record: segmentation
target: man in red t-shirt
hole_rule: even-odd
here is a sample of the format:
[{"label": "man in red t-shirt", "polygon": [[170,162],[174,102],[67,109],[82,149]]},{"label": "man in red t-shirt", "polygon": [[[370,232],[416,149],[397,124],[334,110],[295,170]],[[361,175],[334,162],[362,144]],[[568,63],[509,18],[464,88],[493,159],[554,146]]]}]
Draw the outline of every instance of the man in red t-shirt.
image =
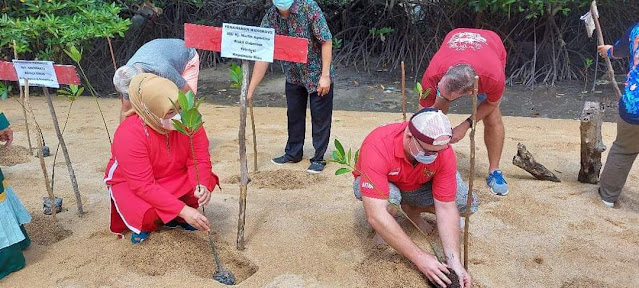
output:
[{"label": "man in red t-shirt", "polygon": [[[380,238],[414,263],[428,278],[431,282],[445,287],[444,282],[450,284],[447,267],[438,261],[435,256],[424,251],[412,242],[393,217],[397,212],[395,207],[400,205],[405,214],[426,233],[430,231],[429,226],[420,215],[423,212],[435,213],[437,217],[437,226],[449,267],[455,271],[464,287],[470,287],[471,278],[460,263],[459,227],[459,210],[465,212],[468,190],[457,171],[455,154],[449,144],[452,134],[452,128],[447,116],[437,109],[426,108],[412,116],[409,122],[391,124],[374,129],[363,141],[354,173],[355,180],[353,185],[355,196],[363,202],[368,222],[376,232],[376,240]],[[477,210],[476,199],[473,199],[472,212]]]},{"label": "man in red t-shirt", "polygon": [[[489,161],[489,174],[487,178],[487,183],[493,194],[504,196],[508,194],[508,186],[499,167],[505,136],[505,131],[499,104],[505,88],[506,51],[499,36],[494,32],[486,30],[461,28],[450,31],[445,38],[440,48],[430,61],[429,65],[422,78],[422,83],[423,90],[428,92],[420,101],[420,107],[432,107],[440,109],[447,113],[451,102],[464,95],[472,94],[473,85],[475,76],[479,76],[479,104],[477,110],[477,122],[481,121],[485,124],[484,139],[487,149]],[[471,127],[473,119],[469,118],[454,128],[451,143],[459,142]]]}]

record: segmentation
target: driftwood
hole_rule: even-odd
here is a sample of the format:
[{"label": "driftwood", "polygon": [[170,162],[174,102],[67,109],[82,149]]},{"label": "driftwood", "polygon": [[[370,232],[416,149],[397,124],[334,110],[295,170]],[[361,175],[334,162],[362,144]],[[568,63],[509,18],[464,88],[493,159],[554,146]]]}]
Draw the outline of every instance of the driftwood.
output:
[{"label": "driftwood", "polygon": [[518,142],[518,150],[517,155],[513,157],[513,164],[525,170],[539,180],[546,180],[556,182],[561,182],[553,173],[540,163],[536,162],[534,158],[530,152],[526,148],[524,144]]},{"label": "driftwood", "polygon": [[581,116],[581,123],[580,127],[581,137],[581,168],[578,175],[578,181],[584,183],[596,184],[599,180],[599,176],[602,165],[601,156],[602,153],[606,148],[602,140],[602,124],[604,112],[600,102],[595,102],[587,101],[584,106]]},{"label": "driftwood", "polygon": [[248,172],[246,152],[246,139],[247,97],[247,93],[249,78],[249,66],[247,60],[242,60],[243,81],[242,83],[240,101],[240,115],[239,138],[240,173],[240,184],[239,211],[238,219],[237,244],[237,250],[244,250],[245,246],[244,241],[244,233],[246,210],[246,203],[248,179]]}]

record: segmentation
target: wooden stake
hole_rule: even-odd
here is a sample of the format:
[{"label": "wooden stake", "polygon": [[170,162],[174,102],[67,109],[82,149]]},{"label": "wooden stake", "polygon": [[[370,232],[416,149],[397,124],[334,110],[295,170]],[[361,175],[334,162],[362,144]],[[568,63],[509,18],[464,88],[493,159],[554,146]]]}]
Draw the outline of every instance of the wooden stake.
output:
[{"label": "wooden stake", "polygon": [[[592,1],[590,9],[591,9],[591,15],[594,21],[597,34],[598,41],[598,45],[605,45],[605,44],[600,24],[596,1]],[[603,57],[606,63],[608,69],[607,73],[616,95],[618,101],[620,99],[622,94],[614,77],[614,71],[609,57]],[[605,106],[606,100],[605,92],[602,96],[602,102]]]},{"label": "wooden stake", "polygon": [[465,219],[464,236],[464,268],[468,271],[468,264],[469,254],[468,243],[469,235],[470,219],[471,209],[473,197],[473,184],[475,165],[475,134],[477,121],[476,117],[477,109],[477,105],[478,85],[479,77],[475,75],[474,83],[472,99],[472,116],[473,124],[471,128],[470,137],[470,162],[469,181],[469,185]]},{"label": "wooden stake", "polygon": [[[51,205],[51,212],[54,219],[56,219],[56,215],[57,213],[55,205],[55,197],[52,188],[50,184],[48,173],[47,171],[43,153],[43,149],[42,149],[44,145],[42,137],[36,137],[38,140],[38,150],[37,154],[40,161],[41,170],[42,170],[44,178],[46,189],[48,193]],[[36,128],[37,132],[42,136],[42,132],[33,112],[33,110],[29,102],[23,105],[23,110],[25,111],[28,109]],[[24,79],[24,90],[25,98],[29,99],[28,98],[29,92],[29,88],[28,79]]]},{"label": "wooden stake", "polygon": [[[27,113],[25,104],[25,97],[23,93],[22,86],[19,85],[19,81],[18,81],[20,100],[23,104],[23,117],[24,117],[26,133],[29,147],[29,151],[30,155],[33,155],[33,148],[30,136],[28,121]],[[14,59],[18,60],[18,56],[16,48],[16,42],[14,39],[13,43]]]},{"label": "wooden stake", "polygon": [[518,152],[513,158],[513,163],[514,165],[523,169],[533,175],[536,179],[540,180],[544,180],[556,182],[561,182],[559,178],[553,173],[543,165],[537,162],[536,161],[533,156],[526,148],[524,144],[518,142],[517,146]]},{"label": "wooden stake", "polygon": [[246,102],[249,78],[249,66],[247,60],[242,60],[243,81],[242,84],[240,100],[240,115],[239,138],[240,171],[240,187],[239,210],[238,221],[237,244],[237,250],[244,250],[245,247],[244,242],[244,231],[246,211],[246,203],[248,179],[248,173],[246,153],[246,128],[247,104]]},{"label": "wooden stake", "polygon": [[250,99],[249,103],[250,105],[250,113],[252,129],[253,142],[254,164],[254,172],[259,172],[258,165],[257,142],[254,114],[253,103],[253,99]]},{"label": "wooden stake", "polygon": [[406,105],[405,86],[405,66],[404,61],[401,61],[402,77],[401,83],[402,87],[402,111],[403,119],[404,123],[407,119],[406,114]]},{"label": "wooden stake", "polygon": [[57,118],[50,94],[49,95],[48,88],[43,87],[43,91],[48,104],[54,127],[55,131],[64,155],[67,168],[69,173],[70,179],[75,195],[78,212],[79,216],[84,213],[82,205],[82,201],[77,182],[76,178],[68,152],[64,139],[60,130]]}]

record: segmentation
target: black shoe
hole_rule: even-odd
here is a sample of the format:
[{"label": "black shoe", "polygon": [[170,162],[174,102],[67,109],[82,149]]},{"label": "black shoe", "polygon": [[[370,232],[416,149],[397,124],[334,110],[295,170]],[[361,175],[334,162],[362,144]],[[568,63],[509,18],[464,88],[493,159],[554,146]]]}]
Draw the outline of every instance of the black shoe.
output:
[{"label": "black shoe", "polygon": [[285,155],[271,159],[271,162],[274,164],[279,165],[283,165],[289,163],[296,163],[300,161],[295,161],[291,160]]},{"label": "black shoe", "polygon": [[311,164],[307,170],[307,172],[315,174],[317,174],[323,171],[326,165],[326,162],[324,161],[311,161]]}]

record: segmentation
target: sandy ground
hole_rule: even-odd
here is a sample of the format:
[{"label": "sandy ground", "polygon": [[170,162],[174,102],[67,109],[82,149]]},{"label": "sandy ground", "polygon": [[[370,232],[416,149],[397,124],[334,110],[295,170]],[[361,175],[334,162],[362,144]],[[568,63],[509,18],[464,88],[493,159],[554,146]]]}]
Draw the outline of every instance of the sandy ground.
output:
[{"label": "sandy ground", "polygon": [[[474,179],[481,201],[480,210],[472,217],[470,270],[476,287],[639,287],[639,164],[632,170],[624,192],[615,209],[604,208],[596,193],[596,186],[577,183],[576,178],[579,168],[579,121],[505,117],[507,135],[502,164],[512,192],[506,197],[492,196],[484,183],[487,161],[481,124],[478,129],[478,173]],[[268,159],[281,154],[286,138],[285,109],[256,107],[260,171],[249,186],[246,225],[246,251],[235,251],[238,207],[238,107],[205,104],[201,107],[211,144],[210,150],[214,170],[223,181],[223,190],[216,190],[207,211],[223,263],[239,277],[241,287],[424,287],[424,279],[411,263],[388,247],[377,247],[372,244],[372,230],[365,221],[361,203],[352,197],[352,178],[346,175],[334,176],[337,164],[330,164],[322,175],[306,175],[307,161],[283,167],[273,166]],[[46,193],[39,161],[33,156],[12,158],[0,151],[0,163],[6,177],[35,219],[28,227],[35,244],[25,251],[28,266],[0,282],[3,287],[222,287],[209,278],[215,269],[204,233],[167,230],[151,235],[148,241],[134,247],[127,238],[120,240],[108,232],[109,199],[102,181],[104,169],[110,155],[108,138],[92,98],[84,97],[75,102],[65,136],[81,192],[86,214],[77,216],[74,198],[63,157],[57,157],[55,194],[63,198],[66,211],[59,214],[57,226],[42,214],[42,198]],[[378,125],[402,120],[399,113],[334,111],[332,137],[341,140],[348,147],[358,147],[365,135]],[[541,182],[510,163],[518,142],[523,142],[540,162],[556,172],[562,183]],[[0,103],[2,109],[12,121],[16,136],[15,147],[28,147],[20,106],[11,99]],[[53,152],[57,143],[46,104],[41,97],[33,97],[32,103],[46,141]],[[100,100],[111,135],[117,126],[119,102],[113,99]],[[461,172],[467,176],[469,157],[469,140],[455,145]],[[427,246],[427,240],[400,218],[402,224],[418,245]],[[604,142],[610,146],[615,133],[614,123],[604,123]],[[60,119],[65,114],[70,102],[60,98],[54,101]],[[312,154],[309,125],[305,150],[307,157]],[[452,122],[461,122],[465,116],[451,115]],[[439,247],[437,234],[428,238]],[[47,166],[50,173],[53,157],[47,157]],[[51,237],[49,230],[64,237]],[[433,222],[433,215],[424,215],[427,220]],[[25,149],[14,148],[18,154]]]}]

